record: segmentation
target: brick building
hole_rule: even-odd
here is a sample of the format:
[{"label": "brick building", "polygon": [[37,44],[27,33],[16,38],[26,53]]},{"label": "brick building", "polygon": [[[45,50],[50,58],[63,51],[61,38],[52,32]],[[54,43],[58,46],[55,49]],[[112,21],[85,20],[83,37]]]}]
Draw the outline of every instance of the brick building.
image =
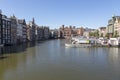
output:
[{"label": "brick building", "polygon": [[77,28],[77,35],[79,36],[83,36],[84,30],[84,28],[82,26],[81,28]]},{"label": "brick building", "polygon": [[66,27],[63,25],[59,28],[58,37],[61,38],[70,38],[71,37],[73,33],[73,29],[72,26]]}]

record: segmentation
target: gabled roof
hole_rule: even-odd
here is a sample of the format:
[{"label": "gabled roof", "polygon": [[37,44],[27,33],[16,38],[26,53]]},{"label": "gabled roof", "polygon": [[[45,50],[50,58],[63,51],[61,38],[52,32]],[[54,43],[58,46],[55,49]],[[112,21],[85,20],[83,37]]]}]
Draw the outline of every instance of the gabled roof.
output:
[{"label": "gabled roof", "polygon": [[18,23],[26,25],[26,23],[25,19],[18,19]]}]

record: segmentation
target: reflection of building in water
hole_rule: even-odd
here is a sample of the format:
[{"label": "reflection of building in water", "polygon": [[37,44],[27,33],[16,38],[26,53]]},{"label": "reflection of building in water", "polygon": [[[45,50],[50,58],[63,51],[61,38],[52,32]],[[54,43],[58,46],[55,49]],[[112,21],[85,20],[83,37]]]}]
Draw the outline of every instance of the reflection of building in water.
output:
[{"label": "reflection of building in water", "polygon": [[109,56],[110,60],[114,63],[112,64],[117,64],[119,61],[119,53],[120,49],[118,48],[110,48],[109,52]]},{"label": "reflection of building in water", "polygon": [[3,52],[3,47],[0,47],[0,58],[2,56]]},{"label": "reflection of building in water", "polygon": [[[7,54],[18,53],[26,51],[26,47],[27,48],[32,46],[27,46],[27,43],[25,43],[23,44],[11,46],[0,47],[0,54]],[[35,46],[35,45],[34,44],[34,46]]]}]

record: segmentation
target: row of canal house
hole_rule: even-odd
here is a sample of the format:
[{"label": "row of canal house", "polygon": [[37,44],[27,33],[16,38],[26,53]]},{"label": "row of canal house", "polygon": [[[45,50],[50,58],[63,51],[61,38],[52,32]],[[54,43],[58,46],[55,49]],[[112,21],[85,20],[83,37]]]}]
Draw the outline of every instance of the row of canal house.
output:
[{"label": "row of canal house", "polygon": [[109,37],[118,36],[120,37],[120,16],[114,16],[108,21],[107,32],[109,36]]},{"label": "row of canal house", "polygon": [[69,38],[75,36],[83,36],[84,35],[84,31],[85,31],[83,27],[77,28],[74,26],[68,26],[70,27],[63,25],[59,28],[58,33],[58,37],[61,38]]},{"label": "row of canal house", "polygon": [[108,20],[108,24],[107,27],[101,27],[97,30],[99,30],[99,36],[107,37],[111,38],[116,37],[120,37],[120,16],[114,16],[116,15],[112,16],[112,18]]},{"label": "row of canal house", "polygon": [[27,28],[27,40],[30,41],[34,41],[38,40],[36,41],[43,40],[49,39],[50,35],[50,32],[49,27],[43,26],[39,26],[35,24],[35,21],[33,17],[33,20],[28,23]]},{"label": "row of canal house", "polygon": [[50,33],[49,31],[49,27],[43,26],[39,26],[35,24],[35,22],[34,18],[27,24],[25,20],[26,19],[17,19],[14,15],[9,18],[5,15],[4,16],[0,10],[0,45],[13,45],[19,43],[21,43],[29,41],[33,41],[40,40],[49,39]]}]

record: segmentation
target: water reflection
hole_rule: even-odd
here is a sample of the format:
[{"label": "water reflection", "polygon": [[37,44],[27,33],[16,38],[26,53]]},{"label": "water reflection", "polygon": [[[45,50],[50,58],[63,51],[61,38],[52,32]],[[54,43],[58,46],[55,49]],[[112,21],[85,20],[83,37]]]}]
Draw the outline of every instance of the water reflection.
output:
[{"label": "water reflection", "polygon": [[[1,53],[4,57],[4,54],[6,58],[7,57],[6,59],[0,60],[0,66],[1,64],[0,69],[0,80],[19,80],[23,80],[22,78],[24,77],[24,73],[25,69],[28,65],[29,64],[31,64],[33,60],[34,58],[35,60],[35,48],[34,48],[36,44],[34,43],[28,43],[26,44],[22,44],[18,46],[19,45],[13,46],[8,46],[3,48],[3,52]],[[20,78],[18,79],[17,78],[18,75],[20,75]]]},{"label": "water reflection", "polygon": [[109,53],[109,60],[110,64],[112,64],[114,68],[119,67],[120,63],[120,49],[118,48],[110,48]]},{"label": "water reflection", "polygon": [[109,53],[111,58],[112,57],[114,60],[119,58],[119,54],[120,50],[119,48],[110,48]]},{"label": "water reflection", "polygon": [[[120,72],[120,68],[119,70],[120,64],[120,52],[119,54],[120,49],[118,48],[66,48],[64,45],[65,40],[50,40],[52,41],[47,41],[43,43],[39,43],[35,44],[32,43],[20,45],[19,47],[10,47],[2,50],[5,52],[1,54],[8,56],[6,57],[8,58],[2,59],[0,61],[0,80],[32,80],[36,79],[41,80],[72,80],[76,79],[83,80],[119,80],[120,78],[119,76]],[[11,50],[11,49],[15,49],[16,50]],[[4,51],[8,49],[8,51]]]},{"label": "water reflection", "polygon": [[26,49],[30,47],[34,47],[36,45],[35,42],[28,42],[30,43],[25,43],[17,45],[11,46],[0,47],[0,52],[1,56],[2,54],[6,54],[17,53],[26,51]]}]

